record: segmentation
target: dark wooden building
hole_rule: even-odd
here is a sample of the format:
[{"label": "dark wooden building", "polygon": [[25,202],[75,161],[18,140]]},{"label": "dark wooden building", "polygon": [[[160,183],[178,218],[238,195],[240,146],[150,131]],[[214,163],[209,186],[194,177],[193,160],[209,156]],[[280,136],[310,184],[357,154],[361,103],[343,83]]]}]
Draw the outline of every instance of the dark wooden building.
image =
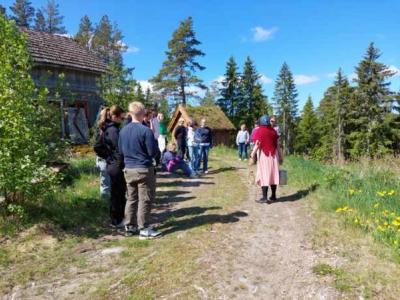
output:
[{"label": "dark wooden building", "polygon": [[[98,78],[107,71],[107,66],[93,53],[70,38],[65,36],[30,30],[21,29],[27,36],[28,42],[28,46],[33,62],[32,76],[36,85],[40,87],[46,86],[49,91],[49,100],[60,106],[63,112],[62,129],[63,133],[70,138],[73,143],[84,143],[88,141],[89,135],[88,128],[94,124],[100,108],[104,101],[100,98],[97,83]],[[56,93],[57,89],[60,85],[60,74],[64,74],[64,78],[61,85],[69,91],[66,94],[56,98]]]},{"label": "dark wooden building", "polygon": [[235,128],[231,121],[227,117],[221,109],[217,106],[201,106],[197,107],[189,106],[178,105],[174,113],[168,126],[168,131],[172,134],[177,126],[179,119],[182,118],[184,119],[186,124],[190,121],[196,121],[199,125],[202,118],[206,119],[206,125],[212,129],[214,145],[230,145],[232,142],[232,137],[235,132]]}]

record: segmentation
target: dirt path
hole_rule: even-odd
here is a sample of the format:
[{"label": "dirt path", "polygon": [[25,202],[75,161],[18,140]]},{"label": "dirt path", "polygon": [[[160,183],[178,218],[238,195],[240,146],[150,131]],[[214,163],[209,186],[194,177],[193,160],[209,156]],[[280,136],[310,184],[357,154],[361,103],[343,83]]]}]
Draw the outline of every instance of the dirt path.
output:
[{"label": "dirt path", "polygon": [[[215,284],[207,291],[203,291],[203,298],[222,299],[302,299],[306,298],[319,299],[333,299],[339,297],[337,291],[325,284],[312,272],[312,268],[318,261],[318,256],[312,249],[307,237],[312,227],[312,217],[305,198],[308,191],[293,192],[287,187],[279,189],[280,202],[269,205],[256,203],[255,200],[261,196],[261,190],[247,183],[249,191],[248,200],[243,202],[240,210],[246,212],[248,216],[237,223],[231,224],[232,228],[216,240],[216,247],[203,258],[203,263],[210,266],[207,272]],[[242,165],[238,169],[244,181],[248,181],[248,170]]]}]

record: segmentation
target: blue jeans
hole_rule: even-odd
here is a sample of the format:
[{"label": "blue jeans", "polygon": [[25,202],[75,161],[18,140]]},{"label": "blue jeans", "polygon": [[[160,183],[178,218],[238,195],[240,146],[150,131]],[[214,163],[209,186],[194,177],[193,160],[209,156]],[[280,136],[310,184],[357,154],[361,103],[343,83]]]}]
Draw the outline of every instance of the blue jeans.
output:
[{"label": "blue jeans", "polygon": [[191,169],[184,161],[180,161],[180,162],[174,165],[170,171],[170,172],[175,173],[176,173],[177,170],[182,170],[183,172],[186,176],[190,176],[192,174],[192,170]]},{"label": "blue jeans", "polygon": [[107,164],[105,160],[99,157],[96,157],[96,165],[98,168],[100,172],[100,195],[102,199],[109,200],[111,196],[111,181],[110,176],[107,171]]},{"label": "blue jeans", "polygon": [[210,146],[206,145],[200,145],[200,159],[202,160],[203,164],[203,172],[208,171],[208,158]]},{"label": "blue jeans", "polygon": [[245,143],[239,143],[238,148],[238,152],[240,160],[241,159],[247,159],[247,144]]},{"label": "blue jeans", "polygon": [[190,159],[190,166],[192,170],[196,172],[199,171],[200,167],[200,155],[199,150],[200,152],[200,147],[197,145],[193,146],[188,146]]}]

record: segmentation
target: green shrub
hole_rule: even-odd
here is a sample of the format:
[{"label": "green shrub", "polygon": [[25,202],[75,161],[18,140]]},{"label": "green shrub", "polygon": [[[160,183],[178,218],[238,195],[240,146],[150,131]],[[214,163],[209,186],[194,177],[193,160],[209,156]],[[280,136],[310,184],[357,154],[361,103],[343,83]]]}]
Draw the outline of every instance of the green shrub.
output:
[{"label": "green shrub", "polygon": [[26,39],[19,31],[13,22],[0,15],[0,146],[0,197],[3,198],[2,205],[7,208],[9,213],[21,214],[21,209],[17,209],[18,206],[8,206],[12,202],[20,202],[25,199],[34,199],[52,190],[56,182],[56,177],[46,163],[55,159],[59,153],[58,134],[59,127],[56,122],[58,117],[53,108],[47,103],[45,90],[37,91],[30,75],[31,64],[26,44]]}]

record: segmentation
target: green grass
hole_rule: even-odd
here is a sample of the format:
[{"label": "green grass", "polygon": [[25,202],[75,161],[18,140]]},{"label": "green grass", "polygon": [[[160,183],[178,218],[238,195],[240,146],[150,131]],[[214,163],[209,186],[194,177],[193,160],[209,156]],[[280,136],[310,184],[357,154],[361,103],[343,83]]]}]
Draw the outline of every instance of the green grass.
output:
[{"label": "green grass", "polygon": [[298,157],[288,157],[285,164],[289,170],[289,180],[299,186],[307,187],[312,186],[319,186],[319,192],[324,194],[324,199],[320,201],[320,205],[325,211],[336,212],[336,217],[341,218],[347,225],[359,228],[370,234],[377,240],[400,252],[400,203],[399,199],[400,187],[400,183],[396,174],[383,166],[379,168],[358,164],[353,164],[342,167],[329,165],[324,165],[315,161],[311,161]]},{"label": "green grass", "polygon": [[[384,222],[383,210],[398,212],[400,204],[397,197],[390,198],[377,196],[377,192],[385,190],[394,189],[397,196],[400,189],[392,168],[384,162],[356,163],[343,166],[326,165],[299,157],[286,157],[284,167],[288,169],[289,185],[293,188],[307,191],[312,187],[316,187],[314,192],[307,197],[309,204],[313,209],[315,223],[314,230],[310,236],[314,247],[318,252],[327,253],[327,257],[335,258],[337,263],[333,266],[324,262],[319,263],[313,267],[313,272],[322,276],[327,276],[327,280],[334,287],[343,294],[343,298],[355,299],[361,297],[365,299],[395,299],[400,292],[398,281],[400,275],[399,264],[399,248],[389,241],[398,234],[394,232],[378,233],[375,227],[366,227],[365,223],[377,209],[373,207],[379,201],[379,209],[378,218],[380,223]],[[348,209],[343,210],[347,205]]]}]

